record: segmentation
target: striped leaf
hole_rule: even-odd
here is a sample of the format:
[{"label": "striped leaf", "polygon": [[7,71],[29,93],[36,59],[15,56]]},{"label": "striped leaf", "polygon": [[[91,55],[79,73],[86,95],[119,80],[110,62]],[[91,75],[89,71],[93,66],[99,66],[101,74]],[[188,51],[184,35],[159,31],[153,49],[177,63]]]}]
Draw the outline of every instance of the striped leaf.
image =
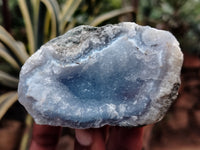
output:
[{"label": "striped leaf", "polygon": [[17,101],[18,97],[17,92],[10,92],[6,93],[0,96],[0,121],[2,118],[10,107]]},{"label": "striped leaf", "polygon": [[50,37],[48,36],[50,36],[49,33],[50,25],[51,21],[51,17],[49,13],[50,12],[47,12],[45,17],[44,24],[44,43],[48,42]]},{"label": "striped leaf", "polygon": [[74,13],[77,9],[82,1],[83,0],[69,0],[63,5],[65,6],[62,11],[60,18],[60,32],[63,33],[66,25],[69,21]]},{"label": "striped leaf", "polygon": [[78,21],[74,18],[73,18],[64,30],[64,33],[73,28],[74,28],[74,27],[77,22]]},{"label": "striped leaf", "polygon": [[[28,55],[27,50],[26,52],[26,48],[24,44],[25,43],[20,42],[22,41],[17,41],[16,40],[17,44],[22,52],[22,53],[26,53]],[[30,56],[28,56],[28,57],[29,57]]]},{"label": "striped leaf", "polygon": [[18,63],[16,61],[11,55],[3,44],[0,43],[0,57],[1,57],[6,61],[14,68],[18,70],[20,69],[20,67]]},{"label": "striped leaf", "polygon": [[21,9],[21,12],[24,19],[26,30],[26,32],[30,48],[30,54],[33,54],[36,48],[36,42],[34,41],[35,37],[34,39],[34,34],[33,27],[31,19],[29,7],[27,5],[26,0],[18,0],[20,9]]},{"label": "striped leaf", "polygon": [[107,13],[103,14],[98,17],[97,17],[92,21],[90,22],[92,23],[88,23],[92,26],[97,26],[103,22],[117,16],[128,13],[133,12],[134,12],[134,9],[131,7],[127,7],[123,8],[111,11]]},{"label": "striped leaf", "polygon": [[46,6],[47,10],[49,13],[51,17],[51,37],[50,37],[51,39],[59,35],[59,29],[58,31],[59,27],[59,21],[58,23],[59,19],[59,12],[60,14],[59,6],[57,2],[58,1],[52,0],[41,0],[42,3]]},{"label": "striped leaf", "polygon": [[0,40],[7,48],[8,46],[8,50],[10,50],[10,52],[14,54],[21,64],[23,64],[26,60],[29,57],[27,53],[25,53],[22,49],[21,50],[19,46],[12,36],[1,26],[0,27]]},{"label": "striped leaf", "polygon": [[4,85],[5,86],[13,88],[17,88],[18,84],[18,79],[14,77],[13,77],[7,73],[6,73],[2,71],[0,71],[0,84]]},{"label": "striped leaf", "polygon": [[[71,5],[72,7],[72,4],[74,0],[66,0],[65,4],[61,5],[64,7],[62,7],[62,11],[60,15],[62,15],[60,17],[63,17],[66,13],[67,15],[68,10],[69,11]],[[61,19],[62,18],[60,18],[60,19]]]},{"label": "striped leaf", "polygon": [[34,50],[35,52],[38,48],[38,34],[42,34],[39,32],[38,31],[38,27],[40,23],[39,20],[39,12],[40,0],[31,0],[32,8],[33,8],[32,11],[33,9],[32,15],[33,13],[32,22],[33,29],[34,39],[35,48]]}]

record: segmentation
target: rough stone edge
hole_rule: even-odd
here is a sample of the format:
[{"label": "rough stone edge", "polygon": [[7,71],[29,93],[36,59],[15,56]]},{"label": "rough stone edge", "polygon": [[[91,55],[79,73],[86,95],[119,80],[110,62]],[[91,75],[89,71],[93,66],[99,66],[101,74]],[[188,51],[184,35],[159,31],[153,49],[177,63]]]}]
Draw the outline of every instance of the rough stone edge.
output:
[{"label": "rough stone edge", "polygon": [[[180,83],[179,74],[180,76],[180,69],[176,69],[178,70],[175,72],[179,72],[177,76],[176,82],[170,82],[175,83],[168,90],[168,92],[164,92],[164,93],[159,95],[156,101],[152,103],[149,111],[137,120],[138,124],[133,125],[131,126],[141,125],[150,124],[155,122],[155,120],[151,120],[152,116],[157,116],[158,120],[157,121],[161,120],[164,116],[165,112],[166,112],[173,101],[170,99],[175,100],[177,96],[177,88],[179,87]],[[165,79],[170,79],[168,78],[172,76],[170,75],[171,74],[167,75],[161,84],[161,88],[165,89],[166,91],[165,85],[169,82]],[[161,105],[162,103],[166,104],[166,105],[164,109],[166,110],[162,112],[164,113],[163,114],[159,114],[159,111],[155,112],[155,110],[158,110],[163,109],[162,105]],[[175,47],[179,49],[177,51],[179,54],[180,58],[177,59],[179,59],[183,57],[182,53],[180,53],[180,49],[181,48],[177,47],[178,45]],[[133,120],[127,120],[127,124],[125,125],[123,122],[122,124],[126,126],[130,126],[130,122],[131,124]],[[135,26],[144,28],[149,26],[141,26],[134,23],[135,25]],[[128,24],[122,23],[118,24],[112,26],[124,25],[123,26]],[[174,57],[171,57],[172,61],[176,61],[177,60],[172,58]],[[144,124],[143,120],[148,120],[148,124],[146,121]],[[106,122],[105,124],[101,124],[100,126],[103,126],[107,124]],[[35,68],[37,66],[35,65],[31,67]],[[31,58],[30,62],[33,61]],[[149,27],[149,28],[154,29],[154,28]],[[46,45],[47,44],[43,45],[46,46]],[[28,68],[26,67],[25,67],[26,69]],[[163,101],[160,100],[164,99],[163,100]],[[131,22],[130,24],[132,24]],[[38,63],[37,65],[39,65]],[[23,70],[25,70],[24,68]],[[31,68],[30,70],[32,70]],[[25,72],[27,72],[26,70]],[[41,122],[40,124],[42,124]],[[40,63],[41,65],[41,62]],[[152,113],[149,113],[150,112]]]}]

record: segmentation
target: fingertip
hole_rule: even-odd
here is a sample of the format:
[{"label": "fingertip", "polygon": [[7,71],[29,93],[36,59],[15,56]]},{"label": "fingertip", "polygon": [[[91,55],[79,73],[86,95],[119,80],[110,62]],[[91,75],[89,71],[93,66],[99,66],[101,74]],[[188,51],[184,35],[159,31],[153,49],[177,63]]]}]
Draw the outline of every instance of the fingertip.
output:
[{"label": "fingertip", "polygon": [[90,130],[79,129],[75,129],[75,134],[76,138],[80,145],[85,146],[90,146],[92,143],[93,142],[92,137],[92,131]]}]

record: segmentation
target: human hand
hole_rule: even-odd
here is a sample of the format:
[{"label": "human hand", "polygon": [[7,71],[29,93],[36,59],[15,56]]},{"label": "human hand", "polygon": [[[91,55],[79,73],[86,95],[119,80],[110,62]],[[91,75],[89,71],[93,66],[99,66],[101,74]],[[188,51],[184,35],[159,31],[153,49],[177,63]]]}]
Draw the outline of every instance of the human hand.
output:
[{"label": "human hand", "polygon": [[33,127],[32,138],[30,148],[29,150],[55,150],[61,133],[62,128],[60,127],[50,126],[44,125],[40,125],[34,124]]},{"label": "human hand", "polygon": [[141,127],[129,128],[125,127],[121,127],[103,126],[105,127],[94,129],[85,129],[87,130],[77,129],[75,130],[76,136],[75,146],[75,150],[141,150],[142,148],[142,140],[143,128]]},{"label": "human hand", "polygon": [[[75,146],[74,150],[141,150],[142,148],[142,138],[143,128],[141,127],[129,128],[123,127],[119,127],[105,126],[101,128],[91,129],[75,129],[76,138],[75,141]],[[31,145],[29,150],[55,150],[58,142],[61,131],[61,127],[46,126],[36,125],[35,123],[34,127]]]}]

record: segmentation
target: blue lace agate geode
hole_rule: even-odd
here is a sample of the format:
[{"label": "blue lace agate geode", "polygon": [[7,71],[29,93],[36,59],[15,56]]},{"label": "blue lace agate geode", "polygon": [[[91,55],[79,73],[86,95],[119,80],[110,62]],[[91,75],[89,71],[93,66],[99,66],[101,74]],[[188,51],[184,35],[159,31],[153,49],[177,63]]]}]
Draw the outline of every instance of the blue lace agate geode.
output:
[{"label": "blue lace agate geode", "polygon": [[107,124],[111,125],[126,126],[135,126],[153,123],[160,120],[162,118],[177,95],[177,91],[180,84],[180,74],[183,58],[178,42],[172,34],[166,31],[158,30],[147,26],[143,27],[136,24],[127,22],[114,25],[109,25],[101,27],[81,26],[75,28],[43,45],[39,50],[28,59],[22,68],[20,75],[20,79],[18,91],[19,95],[19,100],[33,117],[36,123],[77,128],[81,128],[100,127]]}]

